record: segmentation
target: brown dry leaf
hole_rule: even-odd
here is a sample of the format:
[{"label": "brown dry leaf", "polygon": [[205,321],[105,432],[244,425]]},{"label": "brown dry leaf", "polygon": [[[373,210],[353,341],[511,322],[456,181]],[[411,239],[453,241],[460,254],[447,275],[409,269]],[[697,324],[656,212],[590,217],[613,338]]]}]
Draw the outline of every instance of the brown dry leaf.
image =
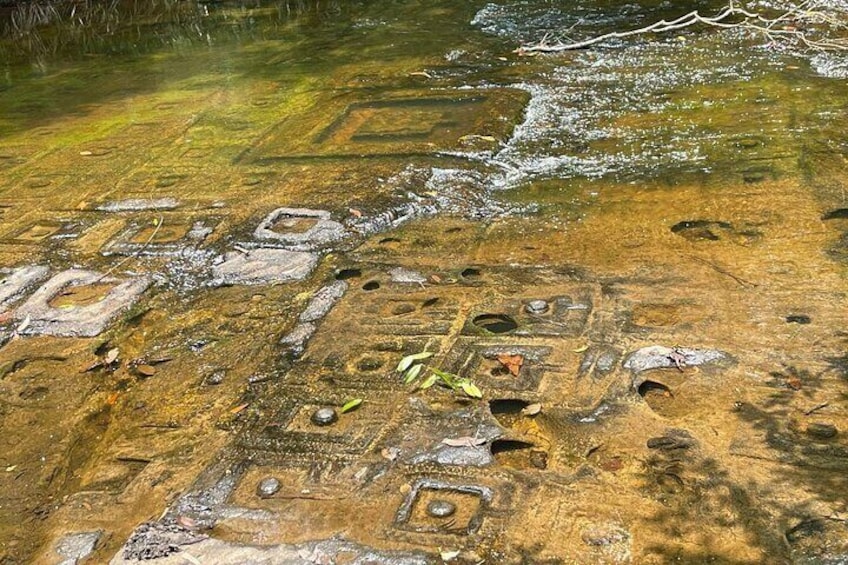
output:
[{"label": "brown dry leaf", "polygon": [[400,454],[400,450],[395,447],[388,447],[381,450],[381,456],[386,459],[390,461],[394,461],[398,458]]},{"label": "brown dry leaf", "polygon": [[349,210],[350,214],[356,218],[361,218],[364,214],[359,210],[355,208],[349,208]]},{"label": "brown dry leaf", "polygon": [[476,447],[485,444],[487,440],[481,438],[466,436],[458,438],[444,438],[441,443],[453,447]]},{"label": "brown dry leaf", "polygon": [[197,525],[195,520],[187,516],[178,516],[177,523],[182,526],[189,529],[195,529]]},{"label": "brown dry leaf", "polygon": [[148,364],[141,364],[136,366],[136,370],[141,376],[148,377],[152,377],[157,373],[156,368]]},{"label": "brown dry leaf", "polygon": [[92,364],[80,370],[81,374],[82,373],[90,372],[96,370],[105,366],[103,362],[98,360]]},{"label": "brown dry leaf", "polygon": [[797,377],[792,376],[787,379],[787,385],[793,390],[799,390],[802,388],[802,384],[801,380]]},{"label": "brown dry leaf", "polygon": [[432,79],[432,75],[424,71],[415,71],[417,72],[413,72],[409,73],[409,76],[418,76],[430,79]]},{"label": "brown dry leaf", "polygon": [[507,368],[512,375],[517,377],[524,362],[524,357],[521,355],[514,355],[502,354],[497,356],[497,360],[506,368]]},{"label": "brown dry leaf", "polygon": [[119,392],[115,391],[108,396],[106,401],[109,406],[113,406],[116,404],[120,394]]},{"label": "brown dry leaf", "polygon": [[245,403],[243,404],[238,406],[230,410],[230,413],[234,415],[239,413],[249,406],[249,403]]},{"label": "brown dry leaf", "polygon": [[533,416],[538,415],[541,411],[542,407],[541,403],[533,403],[525,407],[521,410],[521,414],[527,416]]},{"label": "brown dry leaf", "polygon": [[431,282],[438,284],[442,282],[442,278],[438,275],[434,274],[433,273],[430,277]]}]

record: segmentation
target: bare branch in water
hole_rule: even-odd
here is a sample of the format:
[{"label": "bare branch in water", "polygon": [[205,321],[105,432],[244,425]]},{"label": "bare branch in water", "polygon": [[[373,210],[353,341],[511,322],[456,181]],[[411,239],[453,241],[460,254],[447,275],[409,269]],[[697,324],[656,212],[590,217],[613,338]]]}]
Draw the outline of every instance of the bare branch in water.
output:
[{"label": "bare branch in water", "polygon": [[713,17],[704,17],[696,10],[672,20],[661,20],[641,28],[625,31],[616,31],[578,41],[549,43],[547,37],[536,43],[523,46],[517,49],[516,53],[523,55],[534,53],[550,53],[581,49],[613,39],[620,39],[650,33],[662,33],[681,29],[698,24],[725,29],[738,29],[765,36],[771,42],[795,43],[814,50],[848,50],[848,37],[828,38],[830,37],[813,38],[801,27],[814,25],[819,32],[823,28],[828,30],[845,28],[845,22],[827,13],[815,10],[808,10],[809,0],[773,18],[736,6],[732,1]]}]

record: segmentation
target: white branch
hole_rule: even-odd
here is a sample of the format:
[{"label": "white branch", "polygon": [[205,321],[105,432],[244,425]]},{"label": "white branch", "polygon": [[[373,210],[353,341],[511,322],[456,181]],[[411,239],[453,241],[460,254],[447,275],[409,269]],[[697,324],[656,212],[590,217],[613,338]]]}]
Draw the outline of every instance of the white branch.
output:
[{"label": "white branch", "polygon": [[[613,39],[619,39],[649,33],[661,33],[685,28],[697,24],[727,29],[741,29],[762,34],[772,41],[797,41],[809,48],[820,50],[848,50],[848,38],[827,39],[812,39],[804,32],[791,25],[775,28],[779,23],[790,21],[800,21],[826,23],[833,27],[845,27],[824,13],[804,10],[810,1],[805,1],[799,6],[775,18],[767,18],[761,15],[736,6],[732,2],[713,17],[704,17],[696,10],[669,21],[661,20],[641,28],[625,31],[615,31],[576,42],[549,44],[546,37],[537,43],[523,46],[516,50],[517,54],[548,53],[580,49]],[[734,22],[724,21],[733,16],[741,19]]]}]

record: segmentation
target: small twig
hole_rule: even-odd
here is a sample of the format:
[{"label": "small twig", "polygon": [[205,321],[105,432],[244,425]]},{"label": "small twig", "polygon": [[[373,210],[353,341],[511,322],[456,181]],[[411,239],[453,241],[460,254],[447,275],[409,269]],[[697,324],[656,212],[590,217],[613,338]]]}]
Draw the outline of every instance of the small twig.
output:
[{"label": "small twig", "polygon": [[105,272],[101,277],[97,279],[96,283],[98,283],[107,277],[129,261],[140,256],[140,255],[150,244],[156,236],[162,225],[164,218],[160,215],[155,228],[145,243],[137,250],[132,254],[125,258]]},{"label": "small twig", "polygon": [[829,406],[829,402],[825,402],[818,405],[817,405],[810,409],[805,411],[804,414],[806,416],[812,415],[813,413],[826,407]]},{"label": "small twig", "polygon": [[[550,53],[581,49],[612,39],[620,39],[642,34],[659,33],[682,29],[697,24],[726,29],[741,29],[762,34],[772,42],[780,40],[789,41],[796,40],[808,48],[818,50],[848,50],[848,39],[842,38],[817,40],[809,38],[805,32],[790,26],[776,30],[777,25],[788,20],[801,20],[810,23],[819,23],[826,24],[833,28],[844,28],[842,24],[822,12],[804,9],[810,2],[805,2],[775,18],[769,18],[736,6],[732,1],[715,16],[705,18],[696,10],[669,21],[664,19],[640,28],[626,31],[615,31],[576,42],[549,44],[546,36],[536,43],[519,47],[515,52],[519,54],[538,53]],[[730,22],[724,21],[733,16],[739,17],[742,21]]]},{"label": "small twig", "polygon": [[701,258],[694,255],[689,256],[695,260],[710,267],[720,274],[730,277],[743,287],[757,287],[760,285],[757,284],[737,276],[716,264]]}]

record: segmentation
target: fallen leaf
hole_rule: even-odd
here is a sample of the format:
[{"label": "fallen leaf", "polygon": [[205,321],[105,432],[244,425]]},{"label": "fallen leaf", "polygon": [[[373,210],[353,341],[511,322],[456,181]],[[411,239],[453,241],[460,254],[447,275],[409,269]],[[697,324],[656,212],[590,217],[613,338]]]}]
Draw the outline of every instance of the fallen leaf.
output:
[{"label": "fallen leaf", "polygon": [[245,403],[243,404],[238,406],[230,410],[230,413],[234,415],[239,413],[249,406],[249,403]]},{"label": "fallen leaf", "polygon": [[362,404],[363,400],[362,398],[357,398],[349,401],[344,404],[340,410],[342,414],[353,410]]},{"label": "fallen leaf", "polygon": [[400,450],[395,447],[388,447],[381,450],[381,456],[386,459],[390,461],[394,461],[398,458],[400,454]]},{"label": "fallen leaf", "polygon": [[405,375],[404,384],[409,384],[417,378],[421,372],[423,368],[423,364],[418,364],[414,365],[406,371]]},{"label": "fallen leaf", "polygon": [[186,528],[190,529],[194,529],[196,526],[196,521],[191,518],[187,516],[179,516],[177,520],[178,524]]},{"label": "fallen leaf", "polygon": [[356,218],[361,218],[364,214],[359,210],[355,208],[349,208],[349,213]]},{"label": "fallen leaf", "polygon": [[109,350],[104,358],[104,364],[109,365],[115,362],[118,358],[120,353],[119,348],[116,347]]},{"label": "fallen leaf", "polygon": [[102,368],[106,365],[103,362],[98,360],[92,364],[85,368],[81,370],[81,373],[84,373],[93,371],[100,368]]},{"label": "fallen leaf", "polygon": [[792,376],[787,379],[787,385],[793,390],[801,390],[802,386],[802,382],[801,382],[800,378]]},{"label": "fallen leaf", "polygon": [[397,366],[396,371],[402,373],[406,371],[415,361],[419,361],[433,356],[434,353],[425,351],[420,353],[407,356],[402,359]]},{"label": "fallen leaf", "polygon": [[417,72],[413,72],[409,73],[409,76],[418,76],[430,79],[432,79],[432,75],[424,71],[415,71]]},{"label": "fallen leaf", "polygon": [[119,392],[115,391],[108,396],[107,399],[106,403],[110,406],[114,406],[116,404],[119,397]]},{"label": "fallen leaf", "polygon": [[17,467],[17,465],[12,465],[5,468],[6,473],[7,472],[13,472]]},{"label": "fallen leaf", "polygon": [[469,396],[473,398],[482,398],[482,391],[473,383],[468,381],[464,381],[460,383],[461,389]]},{"label": "fallen leaf", "polygon": [[541,412],[542,406],[540,403],[534,403],[528,405],[521,410],[521,414],[527,416],[533,416],[537,415]]},{"label": "fallen leaf", "polygon": [[81,151],[78,153],[82,156],[89,156],[93,155],[93,152],[88,150],[83,150],[85,151]]},{"label": "fallen leaf", "polygon": [[455,559],[460,555],[460,551],[443,551],[439,553],[441,558],[445,563],[451,561]]},{"label": "fallen leaf", "polygon": [[589,345],[587,344],[573,350],[574,353],[581,353],[586,351],[589,349]]},{"label": "fallen leaf", "polygon": [[430,276],[431,283],[432,282],[437,284],[442,282],[442,278],[439,276],[435,274],[434,274]]},{"label": "fallen leaf", "polygon": [[153,377],[156,373],[156,368],[150,365],[146,364],[142,364],[135,367],[136,372],[142,376],[147,377]]},{"label": "fallen leaf", "polygon": [[523,355],[514,355],[502,354],[497,356],[497,360],[506,368],[507,368],[512,375],[517,377],[524,362],[524,358]]},{"label": "fallen leaf", "polygon": [[435,374],[431,374],[419,387],[422,391],[431,387],[438,381],[439,377]]},{"label": "fallen leaf", "polygon": [[486,444],[487,440],[482,438],[466,436],[458,438],[444,438],[441,443],[453,447],[475,447]]}]

